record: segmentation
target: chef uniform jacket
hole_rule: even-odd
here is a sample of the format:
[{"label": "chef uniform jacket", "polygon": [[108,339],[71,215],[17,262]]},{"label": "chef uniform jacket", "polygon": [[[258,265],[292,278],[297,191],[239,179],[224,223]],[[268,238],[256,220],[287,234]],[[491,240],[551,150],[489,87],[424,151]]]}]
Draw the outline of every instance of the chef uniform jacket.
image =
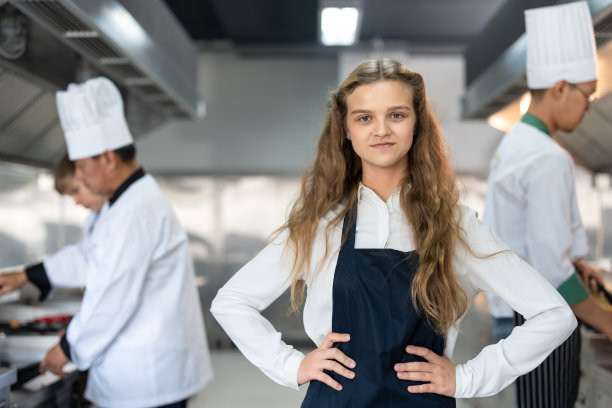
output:
[{"label": "chef uniform jacket", "polygon": [[[43,300],[49,299],[52,295],[53,289],[57,287],[72,288],[84,287],[86,283],[85,273],[86,269],[86,264],[78,264],[78,262],[86,259],[86,252],[96,224],[99,217],[99,211],[92,211],[89,214],[82,228],[82,236],[80,240],[74,244],[65,246],[54,254],[48,257],[44,263],[35,266],[39,268],[44,265],[44,272],[48,277],[52,277],[53,287],[48,280],[42,284],[40,299]],[[29,275],[32,275],[32,267],[28,268]],[[41,285],[40,278],[35,283]]]},{"label": "chef uniform jacket", "polygon": [[[578,209],[575,187],[574,163],[570,155],[552,139],[544,123],[534,116],[527,113],[503,138],[495,153],[491,162],[483,219],[499,237],[548,280],[561,294],[570,305],[586,299],[588,293],[575,271],[573,262],[587,256],[588,243]],[[493,317],[513,317],[512,308],[497,296],[489,295],[489,307]]]},{"label": "chef uniform jacket", "polygon": [[[461,208],[460,224],[472,253],[458,243],[453,259],[454,272],[470,303],[479,291],[483,290],[498,294],[526,317],[526,323],[506,339],[496,344],[485,347],[477,356],[465,363],[456,365],[456,398],[467,398],[494,395],[511,383],[519,376],[537,367],[545,357],[567,338],[577,325],[574,315],[563,299],[546,280],[515,254],[480,221],[469,208]],[[260,312],[265,309],[289,287],[293,260],[291,252],[286,246],[287,234],[286,230],[233,276],[219,291],[212,304],[211,312],[244,355],[278,384],[298,388],[297,372],[305,355],[281,340],[281,335]],[[335,225],[326,240],[327,224],[339,213],[337,209],[327,214],[321,221],[313,243],[310,265],[315,277],[307,281],[307,294],[303,315],[305,331],[318,347],[332,328],[333,292],[334,275],[341,241],[342,225]],[[399,189],[385,202],[373,191],[362,184],[359,188],[355,248],[389,248],[408,253],[415,248],[410,227],[401,208]],[[444,355],[452,358],[463,315],[447,333]],[[326,252],[326,242],[330,242],[330,251]],[[331,255],[324,262],[326,253]],[[410,302],[410,293],[405,296]],[[356,337],[360,333],[349,333]]]},{"label": "chef uniform jacket", "polygon": [[193,265],[189,252],[187,236],[154,179],[140,169],[125,182],[102,208],[94,229],[89,237],[45,260],[43,264],[28,268],[28,276],[35,283],[46,276],[51,285],[66,286],[84,285],[86,289],[80,310],[73,318],[61,343],[63,350],[80,370],[89,370],[85,397],[102,407],[145,407],[158,406],[185,399],[199,391],[212,377],[200,303],[196,289]]}]

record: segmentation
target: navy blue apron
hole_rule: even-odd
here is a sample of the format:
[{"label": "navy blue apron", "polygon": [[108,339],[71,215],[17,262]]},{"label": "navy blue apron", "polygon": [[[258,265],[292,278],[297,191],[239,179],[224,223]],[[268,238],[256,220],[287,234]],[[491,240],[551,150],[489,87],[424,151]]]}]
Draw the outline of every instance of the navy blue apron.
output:
[{"label": "navy blue apron", "polygon": [[338,391],[323,383],[315,380],[310,382],[302,408],[351,407],[400,407],[443,408],[456,407],[454,398],[433,394],[412,394],[407,391],[408,385],[417,385],[422,383],[398,379],[393,365],[400,362],[425,361],[422,357],[405,353],[406,345],[426,347],[442,356],[444,346],[444,338],[431,329],[424,316],[416,312],[410,294],[412,280],[419,264],[419,257],[415,250],[407,253],[391,249],[355,249],[356,216],[347,215],[344,220],[342,237],[344,237],[350,219],[352,224],[345,243],[339,253],[333,284],[333,301],[332,332],[347,333],[351,336],[350,342],[333,344],[356,362],[354,379],[348,379],[333,372],[325,371],[344,387]]}]

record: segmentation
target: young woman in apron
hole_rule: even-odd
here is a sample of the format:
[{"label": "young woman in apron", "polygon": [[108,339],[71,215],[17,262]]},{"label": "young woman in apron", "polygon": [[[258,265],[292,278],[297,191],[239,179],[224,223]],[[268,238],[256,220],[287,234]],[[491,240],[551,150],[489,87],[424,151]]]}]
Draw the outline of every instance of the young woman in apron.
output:
[{"label": "young woman in apron", "polygon": [[[303,178],[301,193],[284,225],[272,243],[227,281],[214,300],[211,311],[245,356],[276,382],[295,388],[310,383],[302,407],[454,407],[456,397],[488,396],[500,391],[518,376],[536,367],[577,325],[572,313],[558,293],[536,272],[513,253],[478,220],[473,212],[458,205],[458,192],[437,122],[427,101],[423,77],[394,60],[384,59],[362,62],[331,96],[326,122],[319,141],[315,163]],[[500,295],[528,320],[505,341],[488,347],[466,363],[455,365],[451,360],[461,320],[471,300],[481,289]],[[281,336],[260,313],[290,287],[294,310],[304,302],[304,329],[319,348],[305,355],[282,341]]]}]

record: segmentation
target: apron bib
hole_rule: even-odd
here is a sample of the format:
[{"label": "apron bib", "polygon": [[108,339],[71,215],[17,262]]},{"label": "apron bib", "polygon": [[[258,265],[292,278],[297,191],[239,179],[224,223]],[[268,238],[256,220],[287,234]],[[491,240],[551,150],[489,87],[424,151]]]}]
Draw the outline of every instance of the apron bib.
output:
[{"label": "apron bib", "polygon": [[348,225],[350,219],[357,220],[349,215],[344,218],[342,237],[350,227],[346,241],[340,251],[334,276],[333,293],[332,332],[347,333],[352,337],[348,343],[337,343],[333,345],[356,362],[354,379],[349,379],[329,371],[324,371],[341,384],[343,389],[338,391],[316,380],[310,382],[302,408],[351,407],[399,407],[444,408],[456,407],[454,398],[433,394],[412,394],[407,391],[408,386],[422,383],[398,379],[394,364],[424,360],[423,358],[405,353],[405,346],[410,345],[425,347],[442,356],[444,348],[444,338],[431,329],[425,318],[415,310],[410,294],[412,280],[419,264],[419,256],[415,251],[403,252],[391,249],[355,249],[355,238],[356,222]]}]

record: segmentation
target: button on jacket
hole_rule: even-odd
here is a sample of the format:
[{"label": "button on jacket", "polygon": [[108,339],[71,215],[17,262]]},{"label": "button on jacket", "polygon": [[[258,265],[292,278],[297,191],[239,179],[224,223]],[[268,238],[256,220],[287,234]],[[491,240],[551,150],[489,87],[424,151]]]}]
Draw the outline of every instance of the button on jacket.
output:
[{"label": "button on jacket", "polygon": [[[45,260],[44,267],[53,286],[74,286],[85,285],[86,289],[80,311],[74,317],[67,329],[67,339],[72,360],[80,370],[89,370],[86,398],[103,407],[134,407],[157,406],[185,399],[199,391],[212,377],[200,303],[196,288],[193,266],[189,253],[187,236],[153,178],[146,174],[128,187],[110,206],[108,201],[101,210],[94,229],[89,237]],[[68,262],[65,252],[71,253],[72,267]]]},{"label": "button on jacket", "polygon": [[[465,232],[471,252],[458,245],[454,257],[455,273],[470,302],[480,290],[496,293],[526,317],[527,322],[504,341],[486,347],[471,360],[456,366],[456,398],[494,395],[521,375],[533,369],[572,332],[576,325],[576,320],[567,304],[553,287],[493,234],[468,208],[462,208],[460,224]],[[211,311],[238,347],[250,361],[276,382],[297,389],[297,371],[305,355],[281,340],[281,335],[260,313],[289,287],[292,258],[290,251],[285,251],[286,230],[233,276],[219,291],[213,302]],[[315,277],[307,282],[307,294],[303,317],[306,334],[319,346],[332,327],[332,294],[334,275],[341,239],[342,224],[334,227],[329,238],[331,254],[325,262],[321,262],[325,249],[325,228],[336,213],[332,211],[322,219],[312,248],[311,269],[316,272]],[[359,190],[355,248],[389,248],[404,252],[414,249],[409,226],[401,208],[398,190],[385,203],[371,190],[362,185]],[[452,358],[458,334],[457,330],[450,328],[447,336],[444,354]],[[496,256],[482,256],[499,252]]]}]

